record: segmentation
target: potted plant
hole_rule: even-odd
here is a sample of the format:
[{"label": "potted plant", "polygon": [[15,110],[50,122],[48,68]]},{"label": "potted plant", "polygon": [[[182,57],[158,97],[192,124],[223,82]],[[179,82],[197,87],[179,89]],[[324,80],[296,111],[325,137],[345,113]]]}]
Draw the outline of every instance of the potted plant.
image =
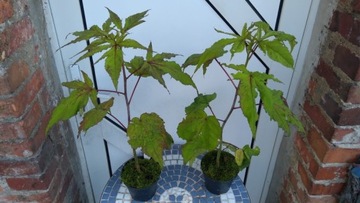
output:
[{"label": "potted plant", "polygon": [[[113,117],[124,129],[128,138],[128,142],[132,148],[133,158],[124,164],[121,175],[121,179],[128,188],[134,200],[145,201],[151,198],[156,191],[157,181],[160,175],[163,164],[162,153],[165,148],[169,148],[173,142],[171,135],[166,131],[163,120],[157,113],[144,113],[138,117],[132,117],[132,100],[141,78],[149,77],[158,81],[161,85],[167,89],[163,76],[167,74],[184,85],[195,86],[190,76],[182,71],[181,66],[175,62],[170,60],[178,55],[170,53],[158,53],[153,51],[152,43],[150,42],[148,47],[143,46],[136,40],[129,38],[130,30],[143,23],[148,11],[141,12],[130,16],[123,20],[116,14],[112,11],[108,9],[109,17],[100,27],[96,25],[87,30],[72,33],[76,38],[64,46],[87,40],[88,44],[79,54],[81,55],[75,63],[96,54],[101,54],[97,61],[104,60],[104,67],[111,79],[115,89],[105,90],[100,90],[95,88],[91,79],[85,72],[82,71],[83,81],[78,80],[62,83],[62,85],[72,90],[69,96],[62,99],[53,111],[45,132],[48,132],[53,125],[60,121],[69,119],[74,116],[79,114],[83,117],[78,129],[78,136],[83,132],[96,125],[107,115]],[[114,103],[114,97],[102,102],[98,98],[98,92],[110,92],[124,97],[125,113],[126,123],[122,122],[113,115],[110,110]],[[134,56],[130,61],[125,61],[124,52],[127,49],[138,49],[146,51],[145,57],[139,56]],[[141,148],[142,152],[151,158],[150,159],[138,157],[136,149]],[[132,77],[135,85],[131,86],[129,82]],[[89,105],[91,109],[85,112],[84,111]]]},{"label": "potted plant", "polygon": [[[194,102],[185,109],[186,115],[184,119],[179,123],[177,130],[178,136],[187,141],[182,148],[182,152],[185,163],[191,163],[201,154],[206,153],[202,159],[201,165],[205,178],[205,185],[210,192],[217,194],[225,193],[229,188],[234,177],[236,177],[239,171],[249,166],[250,162],[252,156],[256,156],[261,152],[258,147],[252,148],[247,145],[241,148],[235,146],[223,141],[223,132],[226,125],[235,110],[241,110],[249,125],[253,136],[256,134],[256,124],[258,120],[257,106],[260,100],[263,107],[270,118],[278,123],[279,127],[289,134],[291,125],[296,126],[299,130],[303,130],[302,124],[296,117],[289,108],[285,100],[281,91],[269,88],[267,85],[268,81],[282,82],[273,75],[251,70],[249,63],[256,51],[260,51],[274,61],[278,62],[284,66],[290,68],[295,64],[291,53],[297,42],[294,36],[278,31],[273,31],[265,22],[253,22],[250,26],[245,24],[240,35],[238,35],[217,30],[217,32],[229,36],[216,41],[213,45],[206,49],[202,53],[189,56],[183,65],[184,69],[190,66],[195,66],[194,73],[201,69],[205,76],[208,69],[213,62],[222,70],[228,79],[229,84],[229,88],[222,91],[232,91],[234,96],[227,107],[228,111],[224,119],[217,117],[215,110],[210,104],[216,97],[216,93],[210,94],[202,94],[197,90],[198,95],[194,100]],[[242,63],[236,64],[229,64],[221,63],[218,58],[224,57],[226,53],[230,53],[231,59],[241,53],[245,53],[245,59]],[[223,183],[218,187],[214,187],[215,182]],[[234,153],[228,153],[225,149],[229,149]],[[222,101],[223,107],[227,101]],[[205,111],[208,109],[209,114]]]}]

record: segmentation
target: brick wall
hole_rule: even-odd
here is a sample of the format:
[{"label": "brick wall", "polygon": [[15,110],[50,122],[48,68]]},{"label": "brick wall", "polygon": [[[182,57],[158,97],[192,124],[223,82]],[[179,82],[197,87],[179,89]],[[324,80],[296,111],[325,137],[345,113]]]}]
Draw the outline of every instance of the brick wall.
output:
[{"label": "brick wall", "polygon": [[66,122],[52,131],[50,136],[45,135],[44,130],[49,118],[49,112],[61,95],[60,83],[56,75],[53,59],[48,50],[49,46],[41,0],[0,0],[0,202],[83,202],[87,201],[82,181],[82,176],[76,151],[69,127]]},{"label": "brick wall", "polygon": [[318,64],[311,75],[302,105],[303,122],[307,129],[305,134],[294,135],[293,152],[287,173],[284,177],[279,199],[282,203],[295,202],[338,202],[338,196],[341,192],[346,182],[349,165],[357,160],[360,156],[360,37],[360,0],[340,0],[327,28],[327,37],[322,47]]}]

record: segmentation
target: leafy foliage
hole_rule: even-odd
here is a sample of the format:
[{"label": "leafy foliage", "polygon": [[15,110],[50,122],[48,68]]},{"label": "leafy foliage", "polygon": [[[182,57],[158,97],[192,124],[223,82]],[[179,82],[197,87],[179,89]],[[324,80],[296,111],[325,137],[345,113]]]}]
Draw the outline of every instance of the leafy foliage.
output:
[{"label": "leafy foliage", "polygon": [[[161,85],[167,89],[163,76],[167,74],[184,85],[196,87],[190,76],[184,72],[180,65],[171,60],[178,55],[171,53],[158,53],[153,50],[151,41],[147,48],[134,39],[128,38],[133,28],[145,22],[144,18],[147,16],[148,10],[129,16],[123,20],[115,13],[108,8],[109,17],[101,26],[93,25],[87,30],[72,33],[75,38],[62,47],[76,43],[85,41],[89,43],[85,48],[75,55],[78,57],[75,63],[99,53],[99,57],[95,63],[103,60],[105,69],[112,81],[115,90],[97,90],[89,76],[83,72],[83,81],[78,80],[64,83],[62,84],[72,90],[69,96],[61,100],[59,104],[54,110],[46,130],[47,131],[55,124],[62,120],[66,120],[78,114],[83,118],[78,128],[79,135],[83,130],[85,132],[92,127],[98,124],[107,115],[113,116],[118,123],[123,126],[129,139],[128,142],[132,146],[137,172],[141,173],[139,161],[136,155],[135,148],[141,148],[144,153],[151,157],[163,167],[162,152],[164,148],[169,148],[173,142],[171,135],[165,130],[164,123],[160,116],[154,113],[144,113],[138,118],[136,117],[131,119],[131,111],[130,106],[133,96],[138,84],[132,86],[127,82],[132,76],[138,78],[139,83],[141,77],[150,77],[158,81]],[[126,110],[126,114],[120,115],[126,117],[128,126],[112,115],[110,110],[114,102],[114,98],[101,102],[98,101],[98,92],[104,91],[111,92],[124,96]],[[126,49],[137,49],[144,50],[145,57],[141,56],[136,56],[129,61],[125,61],[124,57]],[[118,91],[119,81],[122,86],[122,92]],[[87,112],[83,113],[85,111],[85,107],[90,108]],[[90,100],[92,105],[87,106]]]},{"label": "leafy foliage", "polygon": [[169,133],[165,130],[164,121],[155,113],[145,113],[140,116],[140,118],[134,117],[131,121],[128,127],[127,133],[129,138],[128,143],[134,148],[142,148],[143,152],[154,159],[155,161],[159,163],[162,168],[163,164],[162,153],[164,148],[169,149],[173,141],[173,140]]},{"label": "leafy foliage", "polygon": [[[260,21],[253,23],[249,26],[245,24],[240,35],[229,33],[215,29],[219,33],[227,35],[227,38],[223,38],[217,41],[207,48],[201,53],[190,55],[182,66],[184,69],[190,66],[195,66],[194,74],[201,68],[204,75],[212,62],[228,53],[230,54],[231,59],[238,54],[245,52],[246,56],[244,63],[240,64],[221,64],[218,60],[217,62],[225,73],[235,86],[235,96],[234,101],[225,119],[216,118],[215,115],[207,116],[204,110],[208,106],[212,112],[209,102],[190,105],[200,109],[195,115],[186,112],[186,117],[178,126],[178,135],[187,141],[183,149],[184,161],[192,160],[201,152],[211,150],[214,145],[219,145],[219,151],[223,143],[222,136],[222,131],[233,111],[239,106],[247,120],[253,136],[256,136],[256,125],[259,118],[257,111],[257,101],[261,101],[265,110],[272,120],[276,121],[280,127],[288,133],[290,132],[290,126],[295,125],[301,132],[303,129],[302,124],[290,110],[285,100],[281,91],[272,89],[267,86],[268,81],[282,82],[270,74],[263,73],[256,71],[251,71],[248,66],[251,58],[257,50],[261,51],[272,60],[288,68],[293,68],[294,61],[291,53],[297,43],[295,37],[289,34],[283,32],[271,30],[268,24]],[[253,149],[248,146],[244,146],[243,148],[234,150],[236,156],[236,160],[242,169],[248,166],[250,162],[251,156],[257,156],[261,150],[257,147]],[[214,120],[221,121],[223,124],[216,124],[220,132],[216,132],[217,136],[210,136],[206,137],[202,128],[206,124],[205,118],[209,119],[210,117]],[[227,68],[235,73],[230,75]],[[192,131],[188,129],[197,129]],[[199,98],[194,99],[199,101]]]},{"label": "leafy foliage", "polygon": [[221,135],[221,128],[219,123],[215,116],[208,116],[204,110],[208,106],[211,101],[215,99],[216,94],[208,95],[200,95],[195,98],[193,103],[190,106],[186,107],[186,118],[178,125],[177,132],[180,138],[185,139],[187,142],[182,146],[183,153],[184,163],[193,162],[197,156],[209,150],[215,149],[218,144],[218,140]]}]

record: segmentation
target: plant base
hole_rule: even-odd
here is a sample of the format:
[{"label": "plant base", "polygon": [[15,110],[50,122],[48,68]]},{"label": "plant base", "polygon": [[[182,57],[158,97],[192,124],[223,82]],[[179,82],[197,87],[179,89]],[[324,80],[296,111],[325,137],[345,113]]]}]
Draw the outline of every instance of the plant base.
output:
[{"label": "plant base", "polygon": [[128,189],[131,196],[133,200],[138,201],[147,201],[151,199],[155,194],[157,189],[157,182],[154,182],[153,184],[145,188],[139,188],[141,189],[135,188],[134,188],[127,186]]},{"label": "plant base", "polygon": [[221,151],[219,168],[216,166],[216,162],[217,150],[215,150],[207,153],[202,159],[201,164],[201,168],[203,172],[205,180],[205,186],[208,191],[212,193],[217,195],[225,193],[229,190],[233,181],[237,176],[239,171],[239,167],[235,161],[235,157],[231,154],[225,151]]},{"label": "plant base", "polygon": [[134,200],[139,201],[146,201],[152,198],[156,192],[157,188],[157,182],[160,176],[161,172],[161,168],[158,163],[151,159],[138,158],[141,171],[142,172],[138,172],[135,165],[135,159],[131,159],[125,163],[121,173],[121,179],[126,186],[129,190],[130,194]]}]

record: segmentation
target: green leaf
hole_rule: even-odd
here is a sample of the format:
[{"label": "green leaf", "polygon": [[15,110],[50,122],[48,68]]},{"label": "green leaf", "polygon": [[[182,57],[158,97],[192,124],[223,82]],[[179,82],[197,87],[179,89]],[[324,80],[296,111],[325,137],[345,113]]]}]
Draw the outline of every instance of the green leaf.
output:
[{"label": "green leaf", "polygon": [[270,79],[275,81],[278,80],[271,75],[263,76],[267,74],[257,72],[254,76],[258,79],[255,81],[258,90],[265,110],[268,114],[272,120],[274,120],[278,123],[279,127],[283,129],[287,133],[289,133],[291,124],[295,125],[300,131],[303,131],[303,127],[301,123],[289,108],[285,99],[282,92],[278,90],[274,90],[267,87],[265,81]]},{"label": "green leaf", "polygon": [[182,66],[182,68],[185,68],[192,65],[195,66],[199,63],[199,60],[201,56],[201,54],[193,54],[191,55],[187,58]]},{"label": "green leaf", "polygon": [[239,72],[235,74],[233,74],[234,79],[240,80],[241,82],[240,86],[238,90],[238,94],[240,98],[240,106],[242,111],[244,115],[247,119],[249,125],[252,132],[253,138],[256,134],[256,123],[258,119],[258,117],[256,103],[257,94],[256,89],[256,85],[254,79],[254,78],[251,72]]},{"label": "green leaf", "polygon": [[185,109],[186,114],[191,115],[191,114],[195,114],[200,111],[204,111],[209,105],[211,101],[213,101],[216,97],[216,93],[211,94],[207,95],[200,94],[195,98],[193,103],[187,107]]},{"label": "green leaf", "polygon": [[187,141],[182,148],[182,153],[184,160],[185,164],[189,162],[192,164],[196,157],[201,154],[209,150],[215,149],[218,144],[218,140],[221,136],[221,128],[219,123],[215,116],[207,116],[205,112],[198,111],[200,112],[193,114],[187,115],[185,119],[181,122],[179,124],[177,129],[177,133],[179,137]]},{"label": "green leaf", "polygon": [[138,49],[142,49],[146,50],[147,48],[135,40],[131,39],[125,39],[121,42],[121,46],[123,47],[130,48]]},{"label": "green leaf", "polygon": [[180,66],[180,65],[173,61],[166,61],[160,64],[162,65],[158,68],[161,68],[163,72],[168,74],[174,79],[178,81],[184,85],[189,85],[195,88],[196,88],[196,86],[192,79],[187,73],[183,72]]},{"label": "green leaf", "polygon": [[124,31],[127,32],[134,27],[144,22],[146,22],[142,19],[145,18],[147,15],[148,10],[138,13],[135,14],[130,16],[125,19]]},{"label": "green leaf", "polygon": [[105,69],[111,78],[112,81],[115,89],[117,90],[118,88],[118,83],[122,66],[123,62],[123,53],[121,49],[115,46],[116,47],[113,47],[105,53]]},{"label": "green leaf", "polygon": [[263,52],[269,56],[269,58],[275,61],[280,63],[285,66],[290,68],[294,66],[294,61],[290,51],[282,42],[278,40],[274,40],[270,41],[269,40],[266,40],[259,42],[259,47]]},{"label": "green leaf", "polygon": [[237,165],[241,166],[244,160],[244,153],[242,149],[237,149],[235,152],[235,160],[237,164]]},{"label": "green leaf", "polygon": [[252,156],[258,156],[260,153],[260,149],[257,145],[255,148],[251,148],[249,145],[245,145],[242,149],[238,149],[241,150],[243,153],[243,160],[240,165],[238,164],[240,168],[240,171],[248,167],[250,164]]},{"label": "green leaf", "polygon": [[189,75],[182,70],[180,66],[175,61],[166,60],[176,56],[176,54],[168,53],[163,53],[157,54],[153,56],[152,44],[150,42],[147,53],[146,59],[138,56],[133,58],[130,63],[126,63],[128,70],[133,74],[142,77],[151,77],[158,81],[162,85],[167,89],[164,78],[163,80],[163,75],[168,74],[173,78],[178,81],[185,85],[190,85],[196,88],[195,84]]},{"label": "green leaf", "polygon": [[186,117],[179,124],[177,128],[177,133],[179,137],[187,141],[183,146],[182,151],[183,157],[185,163],[193,162],[197,156],[209,150],[215,149],[218,144],[218,140],[221,136],[221,128],[219,122],[215,116],[209,116],[205,113],[204,109],[209,105],[209,102],[216,98],[216,94],[215,93],[211,95],[200,95],[194,99],[194,102],[185,109],[186,113]]},{"label": "green leaf", "polygon": [[108,7],[107,9],[109,13],[109,18],[119,30],[122,30],[122,22],[119,16],[111,10]]},{"label": "green leaf", "polygon": [[82,74],[85,82],[80,81],[78,80],[67,82],[62,83],[62,85],[71,89],[74,89],[69,96],[64,98],[60,100],[60,102],[57,106],[53,111],[49,122],[46,129],[46,132],[55,124],[60,121],[66,120],[74,116],[79,112],[83,111],[88,102],[89,98],[90,98],[92,102],[96,107],[97,103],[97,90],[93,87],[93,83],[89,77],[86,73],[82,71]]},{"label": "green leaf", "polygon": [[52,112],[50,120],[46,128],[46,134],[50,128],[58,122],[61,121],[67,120],[75,115],[86,106],[89,97],[88,96],[85,91],[77,90],[73,90],[68,97],[62,99]]},{"label": "green leaf", "polygon": [[85,113],[78,129],[78,135],[80,135],[81,131],[84,131],[85,132],[90,128],[94,126],[100,122],[107,114],[110,110],[110,109],[113,105],[114,98],[112,98],[98,105],[94,108]]},{"label": "green leaf", "polygon": [[224,48],[228,45],[232,43],[233,43],[234,39],[233,39],[229,38],[231,39],[221,39],[216,42],[210,47],[206,49],[205,50],[201,55],[200,57],[195,71],[197,71],[201,66],[203,69],[203,74],[205,74],[208,66],[212,61],[213,60],[222,56],[228,51],[224,50]]},{"label": "green leaf", "polygon": [[169,149],[174,141],[170,135],[166,130],[164,125],[164,121],[155,113],[144,113],[139,118],[135,117],[131,120],[128,127],[127,134],[129,138],[128,143],[134,148],[142,148],[142,151],[147,155],[151,157],[163,167],[163,163],[162,154],[164,149]]}]

